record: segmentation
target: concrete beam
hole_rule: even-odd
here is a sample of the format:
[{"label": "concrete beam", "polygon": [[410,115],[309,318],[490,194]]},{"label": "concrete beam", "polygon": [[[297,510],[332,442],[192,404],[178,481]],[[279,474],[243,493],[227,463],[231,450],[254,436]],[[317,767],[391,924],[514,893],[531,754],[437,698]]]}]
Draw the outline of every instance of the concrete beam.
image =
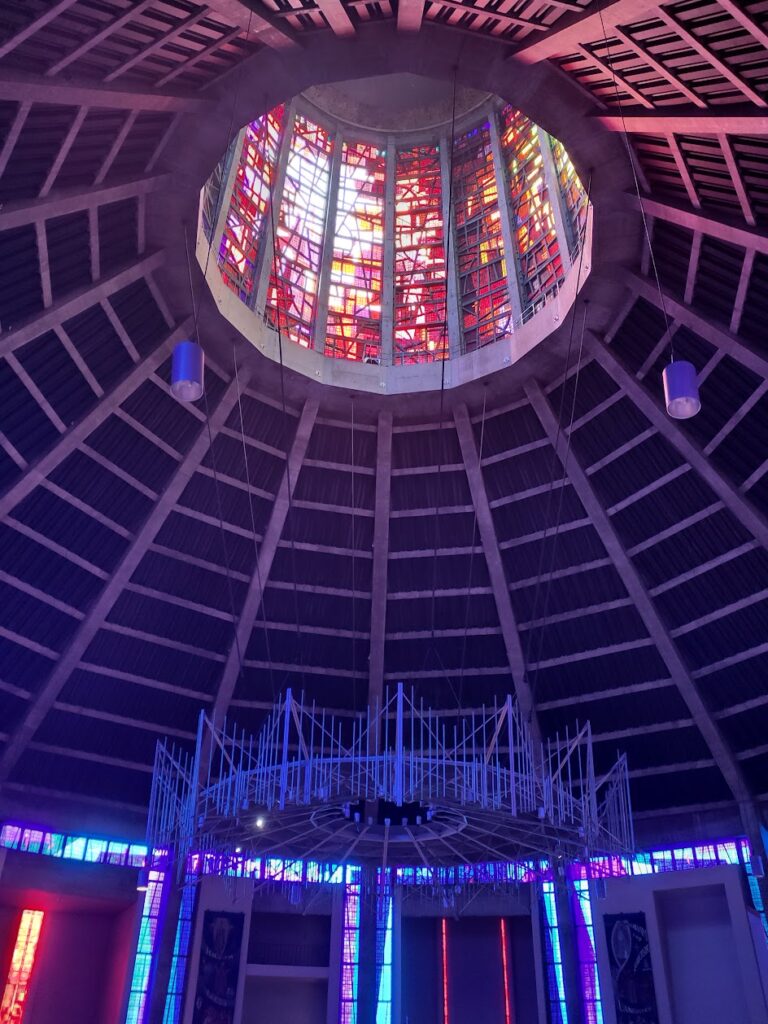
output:
[{"label": "concrete beam", "polygon": [[215,110],[215,101],[196,95],[175,95],[152,91],[122,89],[71,80],[49,80],[35,75],[6,71],[0,73],[0,95],[3,99],[21,102],[56,104],[130,110],[202,112]]},{"label": "concrete beam", "polygon": [[524,386],[531,405],[550,439],[574,489],[588,514],[625,587],[645,625],[692,717],[738,803],[747,806],[752,802],[751,793],[734,754],[728,747],[704,702],[689,671],[644,586],[637,570],[625,550],[616,531],[578,460],[558,426],[557,420],[550,404],[536,382],[531,380]]},{"label": "concrete beam", "polygon": [[274,501],[262,543],[259,548],[256,564],[237,623],[236,638],[229,651],[215,698],[212,716],[214,721],[222,721],[232,699],[241,668],[240,659],[245,657],[245,653],[263,597],[263,592],[268,580],[290,508],[291,500],[308,446],[317,415],[319,404],[317,398],[308,398],[304,403],[278,491]]},{"label": "concrete beam", "polygon": [[509,59],[526,64],[532,64],[547,60],[555,56],[574,52],[585,42],[604,39],[604,30],[611,29],[618,25],[640,20],[647,15],[656,14],[658,10],[658,0],[608,0],[597,8],[592,4],[581,13],[565,16],[557,22],[555,28],[544,37],[517,50]]},{"label": "concrete beam", "polygon": [[0,325],[0,329],[5,328],[5,332],[0,338],[0,357],[4,356],[82,312],[161,266],[165,262],[166,254],[162,249],[151,253],[120,271],[85,288],[77,290],[63,299],[53,303],[42,313],[18,327]]},{"label": "concrete beam", "polygon": [[630,193],[627,197],[630,203],[637,209],[642,208],[646,214],[694,231],[698,231],[734,245],[741,246],[750,251],[768,253],[768,235],[764,232],[733,221],[705,213],[700,210],[647,196],[639,200],[636,193]]},{"label": "concrete beam", "polygon": [[589,332],[585,341],[594,358],[618,384],[635,405],[676,449],[711,488],[724,505],[763,546],[768,547],[768,522],[714,466],[706,456],[667,415],[640,383],[628,372],[608,346]]},{"label": "concrete beam", "polygon": [[[115,602],[128,582],[197,468],[209,450],[208,426],[202,426],[195,441],[171,478],[168,485],[142,526],[64,652],[59,658],[46,682],[42,685],[0,758],[0,784],[4,783],[27,748],[46,715],[58,697],[67,680],[86,652],[92,641],[105,622]],[[231,381],[211,415],[210,432],[214,438],[237,401],[238,393],[236,382]]]},{"label": "concrete beam", "polygon": [[[664,306],[668,318],[686,326],[710,343],[722,354],[727,354],[763,378],[768,378],[768,359],[749,348],[736,336],[687,305],[662,288]],[[627,286],[637,294],[659,308],[661,304],[658,288],[653,280],[636,273],[627,273]]]},{"label": "concrete beam", "polygon": [[686,110],[678,113],[656,112],[644,114],[627,113],[623,115],[610,113],[597,115],[600,122],[608,130],[621,133],[625,130],[631,134],[637,133],[650,135],[667,136],[671,134],[694,135],[739,135],[764,136],[768,135],[768,116],[761,113],[717,113]]},{"label": "concrete beam", "polygon": [[506,577],[475,440],[466,404],[459,404],[454,409],[454,420],[476,514],[478,528],[491,582],[518,705],[523,716],[531,724],[534,741],[538,742],[540,735],[530,686],[527,679],[523,651],[511,601]]}]

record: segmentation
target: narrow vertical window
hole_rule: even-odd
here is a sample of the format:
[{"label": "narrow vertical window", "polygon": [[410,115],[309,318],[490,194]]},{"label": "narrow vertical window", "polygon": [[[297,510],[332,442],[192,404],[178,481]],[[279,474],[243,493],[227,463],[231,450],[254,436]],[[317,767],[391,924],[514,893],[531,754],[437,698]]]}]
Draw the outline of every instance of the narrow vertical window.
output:
[{"label": "narrow vertical window", "polygon": [[574,254],[578,252],[583,242],[582,236],[586,225],[587,213],[587,194],[568,154],[560,141],[550,137],[550,141],[555,167],[568,216],[569,222],[572,232],[571,247]]},{"label": "narrow vertical window", "polygon": [[[295,119],[280,207],[276,220],[275,253],[271,268],[266,310],[267,320],[272,327],[279,326],[285,337],[304,347],[312,348],[312,330],[317,301],[319,276],[326,221],[333,140],[329,133],[302,116]],[[272,262],[273,253],[267,255]]]},{"label": "narrow vertical window", "polygon": [[148,884],[144,896],[126,1016],[124,1024],[144,1024],[146,1019],[147,1001],[154,957],[156,952],[160,918],[163,900],[163,887],[166,873],[152,869],[149,873]]},{"label": "narrow vertical window", "polygon": [[464,347],[467,352],[476,349],[511,333],[512,329],[499,205],[489,127],[488,122],[455,140],[453,166],[454,213]]},{"label": "narrow vertical window", "polygon": [[358,986],[361,896],[360,868],[348,866],[346,868],[343,904],[340,1019],[340,1024],[357,1024],[357,1000]]},{"label": "narrow vertical window", "polygon": [[385,153],[372,145],[343,143],[330,279],[325,346],[325,355],[354,360],[380,358],[382,295],[384,199],[386,168]]},{"label": "narrow vertical window", "polygon": [[30,979],[32,972],[44,916],[44,911],[25,909],[22,914],[12,954],[6,983],[0,1003],[0,1021],[16,1024],[21,1024],[29,994]]},{"label": "narrow vertical window", "polygon": [[255,284],[255,269],[270,204],[286,109],[281,105],[249,124],[246,128],[223,234],[219,244],[219,262],[223,281],[246,303],[252,303]]},{"label": "narrow vertical window", "polygon": [[518,272],[520,278],[524,318],[531,315],[546,302],[547,297],[555,293],[564,275],[564,270],[551,202],[542,164],[541,139],[538,127],[513,107],[507,106],[501,112],[501,144],[508,184],[511,220],[517,248]]},{"label": "narrow vertical window", "polygon": [[544,881],[541,885],[541,899],[543,912],[545,965],[547,982],[547,992],[550,1015],[550,1024],[568,1024],[568,1017],[563,964],[555,889],[553,881]]},{"label": "narrow vertical window", "polygon": [[443,1024],[450,1024],[449,1020],[448,981],[448,949],[447,926],[447,919],[441,918],[441,939],[442,993],[442,1002]]},{"label": "narrow vertical window", "polygon": [[505,1024],[514,1024],[514,1016],[512,1006],[512,999],[510,987],[510,977],[508,947],[507,928],[506,920],[502,917],[500,921],[501,958],[502,966]]},{"label": "narrow vertical window", "polygon": [[576,878],[573,882],[571,905],[573,909],[580,980],[584,1024],[603,1024],[602,1001],[598,974],[591,900],[588,880],[584,878]]},{"label": "narrow vertical window", "polygon": [[436,146],[420,146],[397,153],[395,192],[395,268],[394,363],[421,363],[447,357],[446,291],[446,246],[443,221],[440,155]]}]

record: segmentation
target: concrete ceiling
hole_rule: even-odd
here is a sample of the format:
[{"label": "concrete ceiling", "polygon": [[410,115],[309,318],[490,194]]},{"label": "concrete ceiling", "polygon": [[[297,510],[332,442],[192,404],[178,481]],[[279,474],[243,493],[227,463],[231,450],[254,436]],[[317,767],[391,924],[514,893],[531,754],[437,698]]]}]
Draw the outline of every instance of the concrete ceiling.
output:
[{"label": "concrete ceiling", "polygon": [[[435,703],[479,704],[514,687],[527,689],[544,732],[589,716],[606,760],[627,749],[639,821],[659,830],[681,814],[689,831],[720,825],[752,831],[768,791],[768,553],[767,159],[768,29],[763,3],[525,0],[513,10],[459,0],[298,0],[240,5],[234,0],[6,1],[0,16],[0,386],[0,589],[0,808],[53,819],[66,813],[139,820],[147,798],[155,738],[169,733],[188,744],[200,709],[227,711],[253,729],[275,693],[289,683],[352,714],[376,687],[404,677]],[[192,327],[179,234],[201,184],[237,126],[274,102],[320,84],[395,71],[446,81],[455,66],[461,86],[502,94],[566,142],[583,174],[594,171],[603,265],[583,347],[516,382],[466,392],[444,407],[359,406],[291,379],[282,398],[279,380],[204,306],[201,324],[212,345],[206,408],[181,408],[166,395],[169,351]],[[670,340],[701,372],[703,410],[690,424],[673,423],[661,410],[660,372]],[[632,193],[630,154],[641,191],[661,287],[656,287],[649,250],[613,261],[611,246],[638,237],[638,200]]]}]

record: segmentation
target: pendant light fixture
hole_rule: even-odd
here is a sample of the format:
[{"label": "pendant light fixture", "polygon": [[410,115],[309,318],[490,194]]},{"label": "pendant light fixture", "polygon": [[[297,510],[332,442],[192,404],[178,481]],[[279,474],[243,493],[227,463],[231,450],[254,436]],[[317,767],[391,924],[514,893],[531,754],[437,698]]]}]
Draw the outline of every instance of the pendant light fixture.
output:
[{"label": "pendant light fixture", "polygon": [[699,412],[701,407],[696,370],[694,365],[688,361],[673,359],[663,370],[663,383],[666,409],[669,416],[675,419],[688,419],[694,416]]},{"label": "pendant light fixture", "polygon": [[174,348],[172,357],[171,392],[176,399],[182,402],[196,402],[203,396],[204,388],[204,354],[200,344],[190,340],[185,340],[177,343]]}]

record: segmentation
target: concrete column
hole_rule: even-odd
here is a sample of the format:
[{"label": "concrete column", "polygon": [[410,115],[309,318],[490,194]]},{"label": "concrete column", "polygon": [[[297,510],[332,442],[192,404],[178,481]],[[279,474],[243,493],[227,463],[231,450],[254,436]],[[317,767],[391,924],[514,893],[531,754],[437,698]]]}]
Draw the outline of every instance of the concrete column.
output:
[{"label": "concrete column", "polygon": [[462,335],[456,236],[451,198],[451,171],[452,163],[449,137],[442,136],[439,145],[441,173],[441,191],[443,228],[445,241],[447,304],[446,303],[448,348],[450,358],[455,358],[461,355],[463,347]]},{"label": "concrete column", "polygon": [[523,303],[520,286],[519,260],[517,243],[510,210],[509,185],[501,144],[497,116],[494,110],[489,113],[490,137],[497,188],[501,227],[510,306],[514,327],[519,326],[522,321]]},{"label": "concrete column", "polygon": [[576,239],[560,184],[559,176],[555,164],[549,135],[539,128],[538,133],[542,164],[543,177],[548,190],[549,198],[553,212],[555,228],[561,251],[564,272],[567,273],[572,264],[572,250],[575,249]]},{"label": "concrete column", "polygon": [[339,187],[343,145],[341,137],[337,135],[334,142],[331,160],[329,189],[318,285],[318,295],[315,313],[314,336],[314,349],[322,354],[325,348],[329,295],[336,225]]},{"label": "concrete column", "polygon": [[381,340],[381,365],[388,366],[393,364],[394,346],[395,268],[395,187],[396,165],[396,144],[391,137],[387,139],[386,156],[384,217],[383,246]]},{"label": "concrete column", "polygon": [[262,230],[262,235],[257,257],[257,264],[254,270],[254,288],[252,294],[252,308],[263,317],[268,294],[269,282],[275,259],[275,242],[272,229],[273,209],[275,226],[277,227],[291,145],[296,110],[290,105],[285,115],[285,121],[271,193],[271,208],[267,208],[265,223]]}]

